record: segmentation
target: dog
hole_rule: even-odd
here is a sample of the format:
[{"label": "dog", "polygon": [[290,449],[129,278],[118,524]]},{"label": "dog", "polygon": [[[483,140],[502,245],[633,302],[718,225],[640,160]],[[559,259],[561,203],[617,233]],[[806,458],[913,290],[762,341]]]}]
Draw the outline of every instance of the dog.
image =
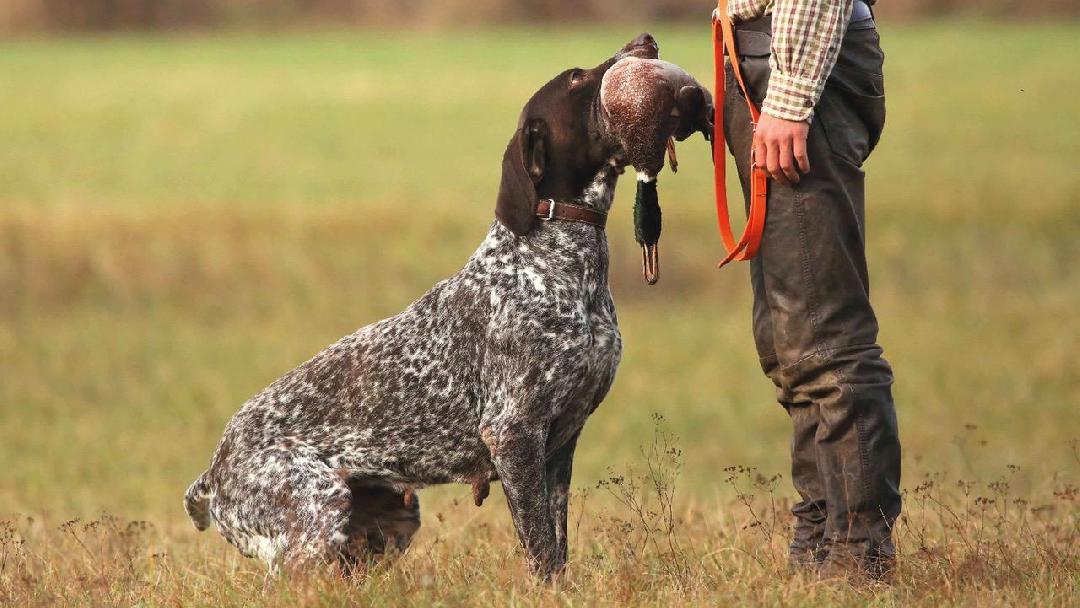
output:
[{"label": "dog", "polygon": [[[421,523],[417,490],[431,484],[470,483],[475,503],[481,505],[493,480],[501,480],[514,525],[532,571],[547,579],[562,570],[567,560],[567,506],[573,456],[583,425],[611,388],[623,348],[608,283],[608,245],[603,226],[619,174],[625,169],[624,143],[614,136],[598,91],[607,69],[625,57],[657,59],[659,47],[653,37],[643,33],[595,68],[565,70],[541,88],[526,104],[504,155],[494,220],[484,240],[459,273],[441,282],[398,315],[367,326],[333,344],[247,401],[229,422],[209,466],[186,491],[184,507],[199,531],[213,523],[224,538],[247,556],[261,558],[276,572],[282,565],[316,562],[354,564],[386,552],[405,549]],[[708,114],[703,107],[662,128],[676,130]]]}]

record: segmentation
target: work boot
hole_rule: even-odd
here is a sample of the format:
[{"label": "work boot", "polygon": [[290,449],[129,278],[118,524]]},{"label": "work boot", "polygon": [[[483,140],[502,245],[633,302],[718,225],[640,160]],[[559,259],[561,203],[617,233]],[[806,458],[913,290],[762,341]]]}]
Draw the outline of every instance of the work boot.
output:
[{"label": "work boot", "polygon": [[853,553],[843,547],[833,546],[825,560],[817,567],[816,576],[823,581],[845,581],[853,584],[892,583],[895,566],[895,554],[891,541],[888,548],[881,547],[871,550],[860,548]]}]

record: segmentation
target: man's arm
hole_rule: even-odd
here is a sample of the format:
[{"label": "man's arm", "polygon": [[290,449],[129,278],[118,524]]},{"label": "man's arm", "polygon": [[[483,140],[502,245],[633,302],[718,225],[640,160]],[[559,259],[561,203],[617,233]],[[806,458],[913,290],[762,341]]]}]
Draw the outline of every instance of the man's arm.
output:
[{"label": "man's arm", "polygon": [[[853,6],[853,0],[770,0],[772,7],[772,37],[771,74],[759,124],[755,132],[753,148],[756,163],[764,165],[773,179],[785,185],[790,185],[799,181],[799,171],[809,172],[810,166],[806,151],[806,140],[814,108],[836,61]],[[753,10],[754,1],[742,0],[729,7],[729,11],[736,19]]]}]

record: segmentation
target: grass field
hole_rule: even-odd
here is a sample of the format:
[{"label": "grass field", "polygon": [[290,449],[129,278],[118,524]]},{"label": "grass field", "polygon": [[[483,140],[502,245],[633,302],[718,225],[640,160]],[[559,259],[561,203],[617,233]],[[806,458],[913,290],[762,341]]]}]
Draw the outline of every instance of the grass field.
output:
[{"label": "grass field", "polygon": [[[1080,367],[1074,355],[1080,336],[1080,25],[952,23],[883,28],[890,113],[885,137],[868,166],[869,256],[884,348],[894,366],[904,457],[906,515],[896,530],[902,557],[896,586],[854,590],[785,577],[787,419],[758,369],[750,335],[747,268],[718,270],[706,146],[699,140],[680,146],[680,173],[662,177],[665,223],[663,280],[651,289],[640,281],[625,182],[611,220],[612,281],[626,349],[612,394],[586,426],[575,465],[571,567],[557,587],[535,586],[525,574],[501,498],[473,508],[463,486],[423,491],[425,523],[409,553],[358,582],[320,575],[263,582],[263,571],[212,534],[196,535],[179,505],[182,492],[207,462],[227,417],[251,394],[340,335],[395,312],[461,265],[481,239],[492,214],[501,154],[523,102],[548,77],[569,65],[595,65],[642,28],[375,33],[365,32],[6,40],[0,43],[0,516],[0,604],[220,605],[447,604],[690,604],[1073,605],[1080,594]],[[708,33],[702,28],[654,27],[664,55],[704,79],[710,73]],[[616,474],[633,480],[651,458],[673,482],[674,501],[665,492],[596,484]],[[650,454],[657,412],[683,454],[678,464]]]}]

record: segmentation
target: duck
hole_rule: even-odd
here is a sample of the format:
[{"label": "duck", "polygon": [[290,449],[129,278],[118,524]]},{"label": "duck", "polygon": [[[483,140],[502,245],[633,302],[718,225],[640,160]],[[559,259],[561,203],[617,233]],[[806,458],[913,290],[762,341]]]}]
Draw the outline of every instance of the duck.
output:
[{"label": "duck", "polygon": [[635,239],[642,248],[642,272],[647,284],[655,285],[659,278],[659,240],[662,222],[657,189],[657,177],[665,165],[665,155],[673,173],[678,170],[674,141],[683,141],[698,131],[712,144],[714,107],[710,92],[683,68],[665,60],[627,56],[618,60],[604,75],[600,91],[600,105],[613,134],[622,146],[625,159],[637,172],[637,189],[634,208]]}]

